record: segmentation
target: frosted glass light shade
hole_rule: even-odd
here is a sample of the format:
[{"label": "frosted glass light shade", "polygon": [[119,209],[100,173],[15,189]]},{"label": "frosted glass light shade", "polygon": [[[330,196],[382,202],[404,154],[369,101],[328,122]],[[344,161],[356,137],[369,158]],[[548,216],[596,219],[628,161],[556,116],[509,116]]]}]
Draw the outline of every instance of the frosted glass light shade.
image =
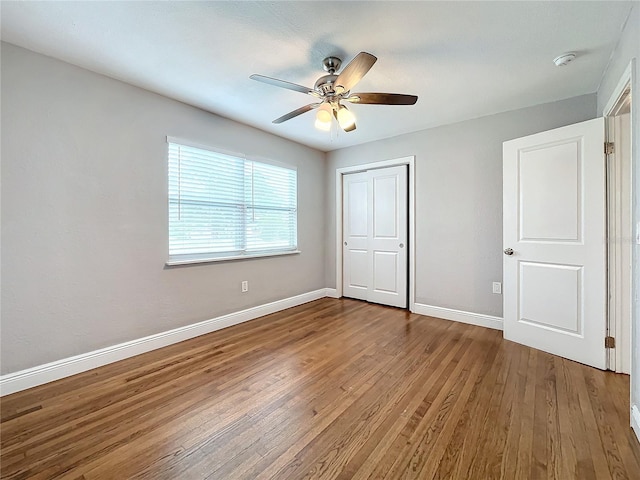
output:
[{"label": "frosted glass light shade", "polygon": [[329,106],[322,105],[317,112],[316,116],[315,125],[316,128],[325,131],[329,131],[331,127],[331,111]]},{"label": "frosted glass light shade", "polygon": [[348,110],[344,107],[341,107],[337,113],[337,120],[341,127],[345,130],[351,127],[355,124],[355,116]]}]

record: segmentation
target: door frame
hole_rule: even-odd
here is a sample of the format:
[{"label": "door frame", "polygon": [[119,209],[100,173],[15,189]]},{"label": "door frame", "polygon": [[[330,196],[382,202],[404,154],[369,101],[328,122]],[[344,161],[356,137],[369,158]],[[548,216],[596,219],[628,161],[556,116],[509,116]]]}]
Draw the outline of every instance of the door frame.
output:
[{"label": "door frame", "polygon": [[[632,88],[634,60],[632,60],[627,67],[603,110],[603,115],[605,119],[605,136],[606,142],[614,142],[613,119],[617,113],[622,103],[627,95],[631,99],[630,118],[630,134],[631,152],[630,165],[631,175],[627,178],[618,178],[615,148],[613,154],[607,155],[607,217],[608,293],[607,297],[608,303],[607,329],[608,335],[614,337],[617,345],[626,345],[626,351],[631,357],[632,347],[632,332],[640,319],[636,318],[634,327],[633,308],[633,283],[635,262],[632,262],[632,269],[630,273],[631,293],[629,297],[629,305],[623,305],[620,292],[621,284],[620,280],[624,267],[622,260],[622,248],[629,248],[633,259],[633,241],[627,247],[613,240],[621,237],[621,222],[626,221],[631,222],[631,230],[632,236],[634,231],[634,220],[633,203],[634,194],[633,181],[633,172],[637,154],[633,134],[634,117]],[[622,218],[622,205],[616,201],[611,201],[620,187],[619,182],[624,182],[630,193],[629,218]],[[607,353],[608,369],[617,372],[622,372],[623,358],[623,348],[612,348]],[[630,309],[631,323],[630,329],[625,331],[621,315],[616,315],[625,308]],[[628,358],[628,364],[631,369],[632,359]]]},{"label": "door frame", "polygon": [[335,200],[336,212],[336,295],[339,298],[343,296],[343,254],[342,250],[343,234],[343,175],[388,167],[408,165],[408,249],[407,253],[408,271],[408,283],[407,287],[409,295],[408,308],[411,312],[415,312],[415,186],[415,155],[405,157],[345,167],[336,169],[336,196]]},{"label": "door frame", "polygon": [[[634,57],[629,63],[607,103],[603,111],[605,117],[610,116],[616,110],[628,84],[631,97],[630,113],[631,169],[630,188],[632,203],[631,207],[632,237],[632,253],[631,285],[632,289],[631,300],[631,313],[630,338],[623,340],[631,343],[630,383],[630,424],[636,436],[640,442],[640,399],[634,398],[634,393],[640,380],[638,377],[640,373],[636,371],[633,352],[640,349],[637,332],[640,327],[640,308],[637,304],[640,300],[640,286],[638,279],[640,275],[639,258],[638,253],[640,249],[640,211],[637,198],[640,193],[635,187],[638,181],[635,174],[640,168],[640,136],[635,127],[639,119],[638,110],[638,101],[634,99],[634,87],[637,83],[636,60]],[[621,266],[614,264],[612,268],[621,268]],[[615,321],[610,323],[615,329],[616,325]]]}]

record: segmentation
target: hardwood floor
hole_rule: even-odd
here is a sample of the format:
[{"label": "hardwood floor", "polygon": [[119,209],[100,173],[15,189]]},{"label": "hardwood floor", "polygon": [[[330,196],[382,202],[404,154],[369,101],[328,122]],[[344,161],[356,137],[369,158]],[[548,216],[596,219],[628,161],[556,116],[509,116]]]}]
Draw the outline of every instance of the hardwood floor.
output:
[{"label": "hardwood floor", "polygon": [[16,479],[314,479],[579,479],[640,478],[640,448],[629,427],[629,377],[603,372],[503,340],[501,332],[412,314],[404,311],[350,300],[323,299],[1,399],[1,477]]}]

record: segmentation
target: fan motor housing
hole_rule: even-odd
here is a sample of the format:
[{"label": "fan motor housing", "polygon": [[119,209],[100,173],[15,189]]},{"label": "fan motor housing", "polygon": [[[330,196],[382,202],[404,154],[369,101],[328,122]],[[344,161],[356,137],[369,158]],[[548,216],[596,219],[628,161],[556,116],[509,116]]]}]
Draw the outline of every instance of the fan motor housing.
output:
[{"label": "fan motor housing", "polygon": [[334,93],[334,83],[338,76],[333,74],[329,74],[321,77],[315,82],[314,89],[320,93],[324,95]]}]

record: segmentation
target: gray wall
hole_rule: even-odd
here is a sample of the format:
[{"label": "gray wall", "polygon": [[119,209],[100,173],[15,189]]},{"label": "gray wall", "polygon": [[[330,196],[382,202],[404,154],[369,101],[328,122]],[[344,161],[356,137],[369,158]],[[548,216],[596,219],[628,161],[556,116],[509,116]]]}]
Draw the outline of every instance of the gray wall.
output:
[{"label": "gray wall", "polygon": [[[326,201],[322,183],[317,180],[323,177],[325,154],[100,75],[6,44],[2,44],[2,165],[2,323],[1,358],[3,374],[64,358],[324,287],[324,210]],[[232,151],[272,158],[299,168],[299,233],[300,255],[170,268],[163,267],[168,255],[167,224],[166,134]],[[249,280],[250,293],[240,294],[240,280]]]},{"label": "gray wall", "polygon": [[335,151],[328,153],[327,172],[326,285],[335,288],[335,172],[337,168],[414,155],[416,159],[416,302],[424,304],[482,314],[502,316],[502,296],[492,294],[492,281],[502,281],[502,143],[507,140],[594,118],[596,113],[596,95],[592,94],[430,129]]},{"label": "gray wall", "polygon": [[[603,78],[597,94],[598,113],[601,115],[629,63],[635,58],[635,81],[632,87],[632,142],[634,146],[632,153],[632,177],[635,183],[632,188],[634,198],[633,202],[634,234],[640,229],[640,86],[640,67],[638,63],[640,59],[640,5],[634,5],[631,13],[616,49]],[[633,248],[632,275],[633,290],[632,331],[632,386],[631,403],[640,409],[640,246],[636,243]]]}]

